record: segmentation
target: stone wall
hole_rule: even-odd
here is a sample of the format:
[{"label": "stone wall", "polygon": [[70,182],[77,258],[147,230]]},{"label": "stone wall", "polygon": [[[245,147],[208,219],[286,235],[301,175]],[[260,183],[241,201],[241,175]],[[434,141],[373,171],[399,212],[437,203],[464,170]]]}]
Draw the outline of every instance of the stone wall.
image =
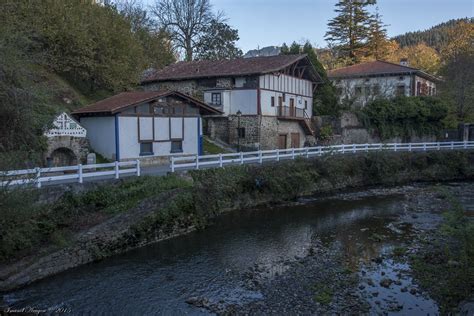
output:
[{"label": "stone wall", "polygon": [[216,139],[229,144],[229,121],[228,117],[206,116],[208,117],[203,117],[203,134],[211,138],[212,139]]},{"label": "stone wall", "polygon": [[[236,148],[240,145],[240,149],[243,151],[252,151],[259,150],[260,146],[260,126],[261,116],[257,116],[253,115],[245,116],[244,115],[240,117],[240,123],[238,117],[234,115],[228,117],[229,144]],[[239,125],[240,124],[240,128],[245,129],[245,137],[239,139],[237,130]]]},{"label": "stone wall", "polygon": [[74,157],[74,163],[86,163],[87,154],[89,153],[89,143],[87,139],[83,137],[63,136],[55,136],[53,137],[47,137],[47,149],[45,153],[45,160],[47,161],[51,159],[58,151],[66,150],[71,153]]}]

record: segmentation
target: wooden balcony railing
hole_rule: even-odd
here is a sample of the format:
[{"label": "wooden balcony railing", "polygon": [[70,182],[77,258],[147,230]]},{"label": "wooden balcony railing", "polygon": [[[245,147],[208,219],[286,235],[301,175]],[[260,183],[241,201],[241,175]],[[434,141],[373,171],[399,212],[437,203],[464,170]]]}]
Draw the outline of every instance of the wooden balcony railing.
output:
[{"label": "wooden balcony railing", "polygon": [[282,106],[278,106],[277,109],[277,117],[287,119],[294,119],[304,121],[306,129],[307,128],[312,134],[313,132],[311,125],[311,119],[310,117],[307,113],[305,109],[298,108],[296,107]]}]

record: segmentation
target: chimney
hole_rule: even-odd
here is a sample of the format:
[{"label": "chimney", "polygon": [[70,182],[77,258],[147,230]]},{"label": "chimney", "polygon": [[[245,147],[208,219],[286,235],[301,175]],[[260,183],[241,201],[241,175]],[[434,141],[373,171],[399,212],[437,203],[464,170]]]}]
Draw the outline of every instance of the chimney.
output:
[{"label": "chimney", "polygon": [[409,63],[407,58],[403,58],[401,59],[400,60],[400,65],[402,66],[409,67]]}]

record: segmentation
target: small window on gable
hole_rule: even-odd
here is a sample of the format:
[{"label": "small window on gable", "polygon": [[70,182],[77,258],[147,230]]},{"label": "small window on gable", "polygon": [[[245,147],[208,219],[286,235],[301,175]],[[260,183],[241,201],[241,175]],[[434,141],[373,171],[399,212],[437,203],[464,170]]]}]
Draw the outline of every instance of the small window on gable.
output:
[{"label": "small window on gable", "polygon": [[182,141],[183,140],[174,140],[172,141],[171,142],[171,153],[178,153],[183,152]]},{"label": "small window on gable", "polygon": [[212,93],[211,96],[211,104],[216,105],[222,105],[222,102],[221,97],[222,99],[222,94],[220,93]]},{"label": "small window on gable", "polygon": [[141,142],[140,145],[140,156],[149,155],[153,155],[153,143],[151,142]]},{"label": "small window on gable", "polygon": [[273,96],[271,96],[271,107],[274,107],[275,105],[275,97]]}]

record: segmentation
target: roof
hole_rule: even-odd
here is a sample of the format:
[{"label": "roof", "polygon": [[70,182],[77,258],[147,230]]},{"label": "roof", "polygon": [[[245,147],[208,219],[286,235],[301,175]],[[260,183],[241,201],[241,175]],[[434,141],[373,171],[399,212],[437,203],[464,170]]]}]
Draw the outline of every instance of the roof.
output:
[{"label": "roof", "polygon": [[[306,54],[299,54],[297,55],[285,55],[267,56],[214,61],[206,60],[186,62],[178,62],[168,66],[160,70],[155,71],[149,74],[142,82],[143,83],[158,81],[191,79],[215,77],[252,75],[270,73],[279,71],[301,60],[305,60],[311,64]],[[320,81],[320,78],[313,66],[313,76],[315,81]]]},{"label": "roof", "polygon": [[395,74],[393,75],[404,74],[415,74],[433,81],[439,81],[436,77],[422,71],[418,69],[410,67],[384,61],[377,60],[375,61],[362,63],[329,71],[327,76],[330,78],[349,78],[371,76],[386,75]]},{"label": "roof", "polygon": [[160,91],[137,91],[123,92],[92,104],[72,112],[72,114],[80,116],[83,114],[107,114],[112,115],[125,109],[131,106],[151,101],[157,98],[171,95],[175,95],[185,99],[203,109],[214,114],[220,114],[222,112],[208,105],[197,99],[182,93],[176,91],[164,90]]}]

